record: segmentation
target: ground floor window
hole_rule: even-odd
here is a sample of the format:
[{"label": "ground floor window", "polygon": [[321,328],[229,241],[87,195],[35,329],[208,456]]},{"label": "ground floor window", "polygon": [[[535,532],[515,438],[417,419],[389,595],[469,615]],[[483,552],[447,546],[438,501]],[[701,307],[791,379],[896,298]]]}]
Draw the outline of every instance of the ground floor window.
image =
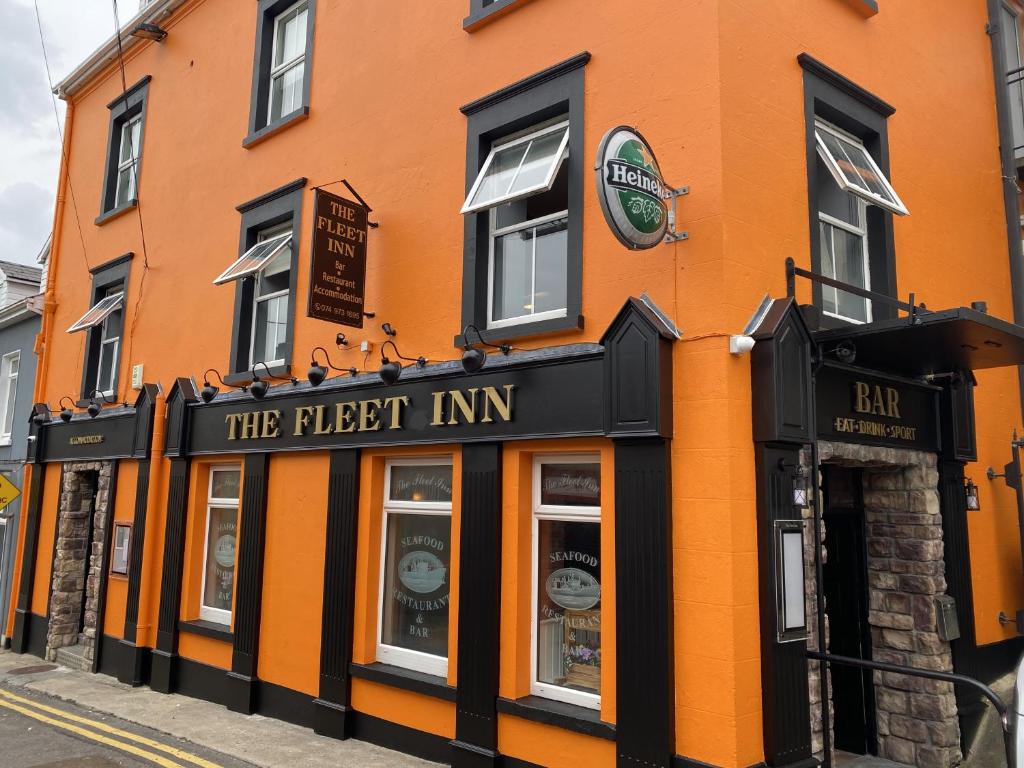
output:
[{"label": "ground floor window", "polygon": [[452,465],[450,457],[431,459],[396,459],[389,461],[386,467],[382,535],[379,630],[376,655],[378,661],[439,676],[447,676],[450,575],[452,492]]},{"label": "ground floor window", "polygon": [[533,620],[533,671],[531,694],[597,709],[600,705],[601,661],[601,550],[600,465],[598,456],[559,456],[536,459],[534,469],[533,538],[534,542]]},{"label": "ground floor window", "polygon": [[233,601],[241,470],[237,465],[211,467],[210,473],[205,536],[204,561],[200,609],[200,619],[230,625]]}]

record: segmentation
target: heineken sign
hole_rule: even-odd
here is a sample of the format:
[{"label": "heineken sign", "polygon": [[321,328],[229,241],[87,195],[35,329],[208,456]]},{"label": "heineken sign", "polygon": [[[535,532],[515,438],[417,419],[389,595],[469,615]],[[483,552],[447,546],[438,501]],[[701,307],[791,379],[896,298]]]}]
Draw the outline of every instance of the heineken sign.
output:
[{"label": "heineken sign", "polygon": [[662,242],[668,226],[668,210],[665,200],[672,198],[672,192],[666,185],[651,147],[639,132],[626,126],[618,126],[608,131],[600,143],[596,168],[598,196],[607,223],[620,242],[632,249],[648,249]]}]

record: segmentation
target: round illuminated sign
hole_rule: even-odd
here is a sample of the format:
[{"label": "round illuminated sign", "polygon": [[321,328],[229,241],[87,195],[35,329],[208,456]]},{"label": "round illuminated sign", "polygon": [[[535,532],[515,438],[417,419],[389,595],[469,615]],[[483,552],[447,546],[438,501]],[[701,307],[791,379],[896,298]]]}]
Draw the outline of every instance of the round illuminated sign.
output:
[{"label": "round illuminated sign", "polygon": [[607,131],[601,142],[595,167],[598,195],[606,221],[618,240],[631,249],[647,249],[659,244],[664,238],[668,223],[668,212],[665,200],[671,196],[662,178],[658,164],[651,147],[639,132],[626,126],[619,126]]}]

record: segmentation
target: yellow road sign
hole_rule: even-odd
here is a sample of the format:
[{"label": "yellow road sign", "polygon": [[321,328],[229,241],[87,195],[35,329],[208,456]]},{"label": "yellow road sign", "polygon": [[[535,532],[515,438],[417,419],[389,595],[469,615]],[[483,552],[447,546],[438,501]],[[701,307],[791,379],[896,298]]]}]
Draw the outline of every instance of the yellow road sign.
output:
[{"label": "yellow road sign", "polygon": [[21,495],[21,490],[14,485],[8,478],[0,474],[0,510],[6,507]]}]

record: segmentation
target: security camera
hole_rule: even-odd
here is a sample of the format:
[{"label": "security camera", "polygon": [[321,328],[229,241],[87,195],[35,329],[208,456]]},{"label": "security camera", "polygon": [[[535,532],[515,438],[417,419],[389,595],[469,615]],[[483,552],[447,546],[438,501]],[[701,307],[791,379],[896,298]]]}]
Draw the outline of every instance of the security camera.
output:
[{"label": "security camera", "polygon": [[853,364],[856,358],[857,352],[855,344],[852,341],[844,340],[837,345],[834,351],[837,359],[844,364]]}]

